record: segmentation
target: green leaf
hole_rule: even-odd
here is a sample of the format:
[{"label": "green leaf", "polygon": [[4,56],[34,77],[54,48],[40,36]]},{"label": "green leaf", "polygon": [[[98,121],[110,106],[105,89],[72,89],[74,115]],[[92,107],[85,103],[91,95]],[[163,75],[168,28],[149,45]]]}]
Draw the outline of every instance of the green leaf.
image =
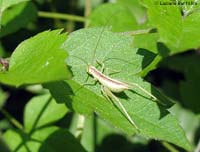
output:
[{"label": "green leaf", "polygon": [[148,9],[148,18],[151,24],[158,29],[159,37],[159,42],[162,42],[166,47],[164,51],[165,51],[165,55],[173,54],[189,50],[190,49],[195,49],[199,47],[200,45],[200,41],[199,37],[200,29],[196,28],[199,24],[200,17],[200,13],[196,12],[188,16],[184,17],[181,14],[179,7],[172,5],[155,5],[155,4],[152,0],[150,1],[145,0],[144,3],[145,5]]},{"label": "green leaf", "polygon": [[160,52],[158,52],[157,42],[159,37],[157,33],[148,33],[150,34],[140,35],[135,35],[133,40],[133,44],[135,48],[139,48],[146,49],[151,52],[156,53],[156,54]]},{"label": "green leaf", "polygon": [[[86,69],[86,62],[91,64],[93,62],[98,65],[96,61],[103,63],[106,68],[105,73],[115,72],[116,73],[124,73],[124,75],[133,75],[139,72],[149,64],[149,61],[145,61],[143,56],[144,52],[140,52],[137,48],[132,48],[132,37],[127,35],[123,35],[112,32],[105,27],[100,28],[91,28],[79,30],[72,33],[64,45],[65,50],[71,55],[67,61],[70,66],[73,62],[76,66],[72,68],[75,79],[78,75],[80,81],[84,83],[87,76]],[[127,70],[127,68],[131,69],[131,72]],[[81,44],[78,47],[77,44]]]},{"label": "green leaf", "polygon": [[35,20],[37,16],[37,10],[33,3],[29,2],[25,2],[21,3],[12,7],[12,8],[5,10],[2,16],[1,26],[0,33],[0,37],[2,37],[11,33],[13,33],[20,29],[21,28],[27,27],[28,23],[29,23]]},{"label": "green leaf", "polygon": [[137,23],[141,24],[145,22],[146,20],[146,9],[141,5],[139,0],[117,0],[117,2],[118,4],[126,6],[132,13],[135,17],[137,19]]},{"label": "green leaf", "polygon": [[[48,95],[43,95],[35,97],[30,100],[26,106],[25,111],[24,118],[24,122],[25,128],[27,131],[36,130],[36,129],[45,125],[56,121],[60,119],[67,113],[67,109],[65,105],[63,104],[58,104],[53,100],[51,96],[47,94]],[[31,116],[31,120],[30,118]]]},{"label": "green leaf", "polygon": [[140,72],[140,76],[143,77],[144,77],[151,71],[157,68],[157,64],[161,61],[162,57],[158,55],[157,55],[149,65],[144,69]]},{"label": "green leaf", "polygon": [[83,148],[74,136],[67,131],[69,130],[64,129],[60,129],[47,138],[47,139],[41,147],[40,150],[40,152],[51,152],[66,151],[81,152],[85,152],[84,148]]},{"label": "green leaf", "polygon": [[[183,131],[180,127],[177,120],[169,113],[163,108],[158,106],[157,104],[148,99],[145,99],[141,94],[143,93],[135,89],[135,90],[139,95],[129,91],[124,92],[128,99],[119,98],[131,117],[140,129],[140,134],[145,137],[150,138],[165,140],[186,148],[190,149],[190,145],[186,139]],[[78,85],[73,82],[68,82],[72,88],[75,95],[73,98],[73,106],[80,109],[77,109],[82,112],[81,106],[87,107],[93,109],[100,117],[109,122],[116,127],[122,130],[127,134],[132,135],[135,131],[133,127],[117,108],[115,107],[100,94],[100,86],[98,92],[95,92],[92,86],[93,91],[86,88],[80,90],[80,85]],[[144,85],[142,81],[138,82],[133,78],[136,83]],[[146,90],[150,91],[147,85],[143,86]]]},{"label": "green leaf", "polygon": [[0,0],[0,8],[1,12],[5,11],[6,9],[14,5],[18,4],[22,2],[28,1],[30,0]]},{"label": "green leaf", "polygon": [[0,74],[0,81],[6,84],[18,86],[24,84],[28,84],[43,83],[51,81],[61,80],[66,79],[70,77],[70,73],[67,68],[64,62],[67,56],[67,55],[61,47],[63,43],[66,39],[66,34],[60,34],[61,30],[55,30],[53,31],[46,31],[39,34],[33,37],[22,42],[15,50],[11,57],[10,62],[9,68],[8,72]]},{"label": "green leaf", "polygon": [[[55,82],[52,82],[42,85],[46,88],[50,90],[50,92],[59,104],[60,103],[65,103],[66,101],[70,101],[67,103],[68,107],[70,107],[70,103],[71,105],[70,100],[71,100],[70,95],[73,95],[71,91],[70,93],[70,86],[67,86],[65,82],[63,81],[59,81]],[[67,90],[69,91],[66,91]]]},{"label": "green leaf", "polygon": [[[145,18],[146,11],[145,10],[136,0],[132,1],[127,0],[125,1],[118,0],[118,2],[113,4],[109,3],[102,5],[101,5],[94,10],[89,17],[90,21],[88,26],[110,26],[112,31],[119,31],[117,32],[128,31],[133,30],[150,28],[148,24],[149,23],[142,24],[146,21]],[[145,51],[144,58],[149,58],[153,63],[154,57],[155,56],[148,56],[148,51],[150,51],[155,53],[159,52],[157,50],[157,42],[158,36],[155,34],[148,34],[148,33],[143,36],[144,35],[137,35],[133,37],[134,41],[133,40],[133,45],[137,48],[148,49]],[[151,70],[155,68],[155,66],[150,66],[149,66],[148,70],[146,69],[145,73],[147,73]],[[116,20],[120,21],[121,22],[116,22]],[[155,65],[155,61],[154,64]]]},{"label": "green leaf", "polygon": [[10,152],[10,151],[5,143],[2,138],[2,135],[0,133],[0,148],[2,152]]},{"label": "green leaf", "polygon": [[[112,30],[115,31],[126,31],[136,29],[138,28],[138,25],[134,15],[126,6],[119,4],[114,4],[109,3],[101,5],[100,5],[93,11],[89,17],[89,26],[112,26]],[[115,23],[117,22],[115,21],[121,21],[119,22]]]},{"label": "green leaf", "polygon": [[[52,136],[54,137],[57,132],[57,130],[61,130],[57,127],[53,126],[47,126],[51,123],[56,121],[60,119],[66,114],[67,110],[65,105],[63,103],[62,105],[56,104],[49,94],[45,95],[42,95],[31,99],[26,106],[24,114],[25,131],[13,130],[7,130],[4,134],[4,139],[6,143],[12,151],[20,152],[35,151],[40,151],[40,147],[43,146],[47,148],[51,147],[52,145],[47,146],[46,144]],[[73,135],[69,135],[71,139]]]},{"label": "green leaf", "polygon": [[[88,76],[86,71],[87,63],[97,67],[100,64],[91,61],[97,61],[104,64],[105,68],[104,72],[107,74],[114,71],[116,74],[110,76],[114,78],[129,83],[136,83],[148,91],[153,93],[155,91],[152,86],[134,75],[135,74],[142,70],[143,67],[146,67],[146,60],[143,60],[143,56],[138,51],[138,50],[131,47],[132,39],[130,36],[115,34],[103,28],[92,28],[88,29],[80,30],[71,34],[65,44],[65,48],[69,54],[68,63],[74,75],[73,80],[67,81],[70,87],[70,91],[75,96],[70,96],[72,101],[72,106],[77,112],[84,113],[86,107],[89,109],[94,111],[101,117],[123,131],[130,135],[134,134],[136,130],[134,128],[120,111],[120,110],[111,104],[101,93],[101,88],[99,84],[93,85],[81,85],[85,83]],[[140,129],[140,135],[145,137],[168,141],[189,150],[192,148],[188,142],[182,129],[173,115],[153,101],[136,87],[134,90],[126,91],[118,95],[117,95],[131,117]],[[93,78],[89,77],[87,83],[94,83]],[[94,56],[94,48],[96,50]],[[98,67],[99,71],[100,67]]]},{"label": "green leaf", "polygon": [[31,151],[38,152],[40,148],[40,147],[45,140],[52,134],[58,130],[58,127],[52,126],[50,127],[43,128],[39,130],[38,130],[32,134],[25,133],[18,130],[8,130],[3,134],[3,138],[6,143],[11,151],[20,152],[24,152]]},{"label": "green leaf", "polygon": [[57,103],[66,103],[67,107],[71,110],[74,111],[78,111],[80,113],[88,114],[88,115],[92,113],[93,111],[89,105],[86,106],[85,103],[82,103],[82,99],[89,97],[90,99],[91,95],[87,96],[90,92],[86,92],[82,93],[85,94],[79,98],[80,102],[78,100],[77,104],[76,102],[72,102],[74,94],[72,90],[71,86],[64,81],[60,81],[62,82],[56,82],[45,84],[45,86],[50,92],[52,96],[53,96]]}]

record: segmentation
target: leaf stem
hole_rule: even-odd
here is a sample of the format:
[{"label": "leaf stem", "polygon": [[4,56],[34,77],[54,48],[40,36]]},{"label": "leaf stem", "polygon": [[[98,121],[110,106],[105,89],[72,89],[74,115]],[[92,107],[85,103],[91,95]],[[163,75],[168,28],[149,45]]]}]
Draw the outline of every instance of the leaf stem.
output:
[{"label": "leaf stem", "polygon": [[119,34],[131,35],[132,36],[146,34],[152,33],[156,33],[157,31],[157,30],[153,28],[148,28],[150,29],[135,30],[135,31],[122,32]]},{"label": "leaf stem", "polygon": [[3,115],[4,114],[5,117],[16,127],[21,130],[23,130],[23,127],[20,122],[15,119],[15,118],[4,109],[2,107],[1,111]]},{"label": "leaf stem", "polygon": [[60,13],[50,12],[39,11],[38,14],[39,17],[48,18],[62,19],[67,20],[75,21],[80,22],[86,22],[86,18],[83,18],[85,17],[75,15],[67,14]]},{"label": "leaf stem", "polygon": [[162,145],[171,152],[179,152],[175,147],[170,144],[166,142],[162,142]]}]

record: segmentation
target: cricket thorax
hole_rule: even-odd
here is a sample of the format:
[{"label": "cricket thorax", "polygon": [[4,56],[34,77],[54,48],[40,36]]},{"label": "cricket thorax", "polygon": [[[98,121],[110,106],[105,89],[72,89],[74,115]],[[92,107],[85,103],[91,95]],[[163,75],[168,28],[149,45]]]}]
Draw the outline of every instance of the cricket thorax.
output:
[{"label": "cricket thorax", "polygon": [[100,79],[106,79],[107,78],[104,74],[99,71],[93,66],[89,65],[87,69],[87,72],[95,78]]}]

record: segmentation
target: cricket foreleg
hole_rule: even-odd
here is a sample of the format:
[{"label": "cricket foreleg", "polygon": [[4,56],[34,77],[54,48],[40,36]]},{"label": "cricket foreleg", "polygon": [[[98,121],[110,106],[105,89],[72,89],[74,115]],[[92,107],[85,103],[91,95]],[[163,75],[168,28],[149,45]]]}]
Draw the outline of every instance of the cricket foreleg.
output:
[{"label": "cricket foreleg", "polygon": [[126,117],[131,124],[138,130],[139,130],[139,129],[130,116],[123,105],[121,103],[119,99],[107,88],[103,86],[102,87],[102,92],[105,97],[110,101],[111,101],[113,104],[115,100],[116,101],[120,107]]},{"label": "cricket foreleg", "polygon": [[99,62],[101,61],[96,60],[96,61],[99,65],[100,67],[101,65],[101,73],[103,73],[105,69],[107,69],[112,72],[108,73],[108,75],[111,75],[119,73],[121,71],[117,71],[109,68],[105,68],[105,67],[104,63]]},{"label": "cricket foreleg", "polygon": [[105,67],[104,63],[99,62],[101,61],[96,60],[97,64],[99,64],[101,67],[101,73],[105,72],[104,71],[104,67]]}]

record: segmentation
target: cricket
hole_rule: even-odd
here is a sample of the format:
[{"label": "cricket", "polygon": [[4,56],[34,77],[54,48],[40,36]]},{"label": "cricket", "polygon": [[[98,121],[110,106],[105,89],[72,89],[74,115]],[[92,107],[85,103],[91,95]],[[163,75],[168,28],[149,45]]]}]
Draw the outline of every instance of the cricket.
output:
[{"label": "cricket", "polygon": [[[139,129],[136,123],[132,119],[123,105],[119,99],[115,94],[115,93],[119,93],[124,91],[127,90],[131,90],[135,88],[136,87],[142,91],[149,96],[152,100],[157,101],[158,99],[153,95],[149,92],[144,89],[139,85],[135,83],[129,83],[123,82],[119,80],[111,78],[109,75],[104,74],[104,70],[105,68],[104,63],[100,63],[97,59],[95,60],[96,53],[97,47],[101,38],[104,28],[105,27],[103,27],[97,41],[90,63],[87,63],[83,58],[72,55],[71,56],[76,58],[80,60],[86,64],[86,71],[88,74],[88,76],[91,76],[94,80],[95,84],[97,81],[101,86],[101,91],[103,95],[106,99],[114,104],[120,109],[122,113],[126,118],[134,127],[138,132],[139,130]],[[101,70],[98,70],[95,66],[95,64],[97,64],[101,66]],[[82,85],[87,85],[87,83],[86,83]]]}]

